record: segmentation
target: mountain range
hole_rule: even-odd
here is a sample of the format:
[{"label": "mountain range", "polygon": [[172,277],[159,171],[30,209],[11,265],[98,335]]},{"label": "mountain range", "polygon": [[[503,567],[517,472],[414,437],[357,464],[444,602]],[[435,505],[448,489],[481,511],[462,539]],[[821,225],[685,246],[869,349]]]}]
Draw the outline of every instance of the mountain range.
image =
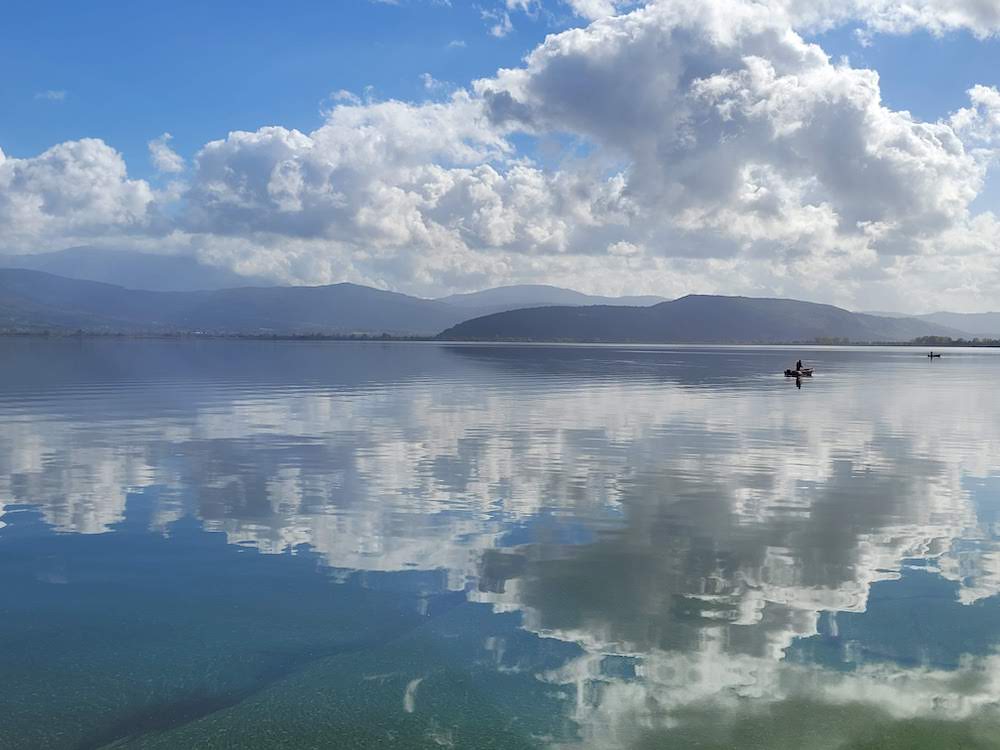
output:
[{"label": "mountain range", "polygon": [[0,329],[10,331],[43,330],[136,333],[195,332],[230,334],[346,334],[435,336],[450,340],[600,341],[737,343],[808,342],[824,339],[841,339],[855,342],[904,341],[923,336],[964,336],[966,332],[918,318],[878,316],[854,313],[833,306],[788,300],[693,295],[669,302],[657,297],[600,297],[544,285],[512,286],[436,299],[425,299],[348,283],[309,287],[255,286],[193,291],[144,290],[16,268],[0,268]]},{"label": "mountain range", "polygon": [[841,339],[853,342],[906,341],[922,336],[958,336],[959,332],[943,326],[908,318],[891,318],[855,313],[834,306],[783,299],[764,299],[699,295],[688,296],[647,307],[622,307],[604,306],[531,308],[502,312],[465,321],[443,332],[440,337],[449,340],[487,340],[673,343],[757,343],[810,342],[825,339]]},{"label": "mountain range", "polygon": [[[0,254],[0,268],[13,268],[40,271],[67,278],[105,283],[137,290],[186,292],[193,291],[211,291],[229,288],[275,286],[274,282],[262,277],[238,274],[227,269],[208,264],[191,255],[164,255],[90,246],[80,246],[57,251],[32,254]],[[664,297],[650,296],[616,297],[590,295],[569,289],[540,284],[527,284],[500,287],[439,298],[439,302],[480,315],[529,306],[606,304],[649,305],[664,301]]]},{"label": "mountain range", "polygon": [[380,334],[432,336],[466,319],[527,304],[547,304],[550,294],[563,298],[611,301],[615,298],[597,298],[554,287],[532,286],[499,288],[462,296],[458,303],[420,298],[348,283],[307,287],[277,286],[245,287],[200,291],[164,291],[129,289],[118,285],[68,278],[33,270],[0,268],[0,328],[22,330],[48,329],[105,332],[163,332],[264,333]]},{"label": "mountain range", "polygon": [[247,287],[209,291],[171,292],[128,289],[114,285],[66,278],[40,272],[18,269],[0,269],[0,327],[11,329],[31,329],[50,328],[102,332],[186,332],[199,331],[217,333],[384,333],[404,335],[430,335],[458,322],[466,314],[438,302],[346,283],[314,287]]},{"label": "mountain range", "polygon": [[529,307],[554,306],[587,306],[591,305],[640,306],[647,306],[667,301],[665,297],[651,296],[634,296],[612,297],[585,294],[574,290],[547,285],[535,284],[498,287],[471,293],[459,294],[438,298],[438,301],[463,309],[474,311],[479,315]]},{"label": "mountain range", "polygon": [[900,318],[913,318],[963,331],[966,338],[981,338],[1000,339],[1000,312],[970,313],[938,312],[919,315],[904,315],[897,313],[885,313],[873,312],[869,314]]},{"label": "mountain range", "polygon": [[250,286],[263,286],[273,284],[264,278],[241,275],[227,269],[207,264],[190,255],[167,255],[135,252],[88,246],[80,246],[57,251],[33,254],[0,254],[0,268],[16,268],[39,271],[75,279],[107,283],[134,289],[154,291],[201,291]]},{"label": "mountain range", "polygon": [[[432,300],[391,293],[353,284],[336,284],[319,287],[276,286],[264,278],[243,275],[205,263],[190,255],[164,255],[82,246],[53,252],[24,255],[0,255],[0,270],[15,269],[63,277],[63,281],[27,274],[6,273],[0,281],[0,326],[7,328],[46,328],[115,331],[150,331],[203,329],[224,332],[262,332],[385,333],[405,335],[432,335],[464,319],[523,307],[562,304],[653,304],[664,300],[660,297],[617,297],[596,296],[547,285],[506,286]],[[71,284],[67,281],[95,282],[99,285]]]}]

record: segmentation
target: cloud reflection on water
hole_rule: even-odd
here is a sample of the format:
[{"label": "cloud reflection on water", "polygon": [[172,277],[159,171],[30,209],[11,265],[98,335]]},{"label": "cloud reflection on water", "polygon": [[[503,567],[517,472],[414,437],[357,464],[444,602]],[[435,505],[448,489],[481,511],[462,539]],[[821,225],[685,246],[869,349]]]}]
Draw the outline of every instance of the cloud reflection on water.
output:
[{"label": "cloud reflection on water", "polygon": [[[163,530],[187,514],[236,542],[273,553],[308,544],[333,568],[369,571],[444,570],[444,586],[502,611],[521,612],[526,630],[581,645],[585,654],[538,677],[578,692],[575,716],[585,744],[627,747],[712,705],[732,716],[753,705],[804,699],[823,705],[866,704],[890,717],[970,718],[994,707],[1000,663],[983,651],[963,658],[959,667],[864,659],[836,671],[786,657],[794,643],[829,634],[828,613],[865,614],[874,585],[906,577],[906,560],[926,560],[964,606],[992,606],[1000,581],[992,498],[1000,465],[1000,411],[989,391],[1000,357],[972,353],[940,379],[906,350],[809,353],[819,375],[798,392],[777,375],[789,353],[770,350],[681,350],[584,348],[217,344],[226,351],[189,347],[179,367],[174,343],[92,343],[93,367],[42,383],[12,382],[1,405],[6,427],[0,437],[0,502],[37,504],[55,531],[113,534],[131,488],[160,488],[151,526]],[[38,344],[25,356],[57,373],[80,356],[58,344]],[[635,659],[634,675],[607,673],[608,655]]]}]

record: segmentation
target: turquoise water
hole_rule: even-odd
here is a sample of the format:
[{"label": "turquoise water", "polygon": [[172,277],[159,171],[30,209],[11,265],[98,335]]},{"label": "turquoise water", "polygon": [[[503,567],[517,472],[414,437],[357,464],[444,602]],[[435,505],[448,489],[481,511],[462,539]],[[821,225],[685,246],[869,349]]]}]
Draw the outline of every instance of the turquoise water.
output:
[{"label": "turquoise water", "polygon": [[[685,348],[5,339],[0,351],[0,748],[766,748],[804,750],[855,748],[1000,748],[1000,401],[1000,351],[950,350],[933,362],[912,349]],[[817,373],[797,385],[780,373],[801,356]]]}]

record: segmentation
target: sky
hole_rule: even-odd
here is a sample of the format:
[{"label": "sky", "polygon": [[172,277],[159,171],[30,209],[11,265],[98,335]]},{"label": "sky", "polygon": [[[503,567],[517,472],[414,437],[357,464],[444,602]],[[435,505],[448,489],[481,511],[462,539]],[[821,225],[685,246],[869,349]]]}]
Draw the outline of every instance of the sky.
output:
[{"label": "sky", "polygon": [[1000,0],[648,0],[347,0],[289,3],[106,2],[90,4],[44,1],[6,6],[0,36],[0,222],[0,253],[37,253],[90,244],[135,252],[180,254],[278,283],[317,284],[350,281],[428,297],[516,283],[550,283],[599,294],[735,294],[794,297],[860,309],[981,311],[1000,308]]}]

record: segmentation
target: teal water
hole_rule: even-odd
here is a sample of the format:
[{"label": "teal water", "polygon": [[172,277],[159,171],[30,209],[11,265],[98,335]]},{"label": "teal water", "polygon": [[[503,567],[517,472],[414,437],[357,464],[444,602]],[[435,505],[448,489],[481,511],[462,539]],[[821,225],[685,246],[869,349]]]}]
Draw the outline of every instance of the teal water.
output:
[{"label": "teal water", "polygon": [[[1000,748],[1000,351],[950,350],[933,362],[912,349],[705,348],[0,339],[0,748],[773,748],[778,750]],[[780,373],[799,356],[818,370],[799,387]]]}]

